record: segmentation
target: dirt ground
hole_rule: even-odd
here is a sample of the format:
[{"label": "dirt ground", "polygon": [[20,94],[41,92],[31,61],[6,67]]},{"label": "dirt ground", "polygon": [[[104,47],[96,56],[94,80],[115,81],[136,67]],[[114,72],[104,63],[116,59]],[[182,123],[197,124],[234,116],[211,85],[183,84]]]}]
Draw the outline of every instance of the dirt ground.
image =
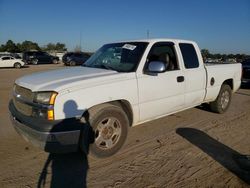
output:
[{"label": "dirt ground", "polygon": [[0,187],[86,187],[151,187],[246,187],[250,186],[250,173],[239,168],[233,160],[233,155],[244,154],[250,154],[250,89],[241,89],[233,95],[232,104],[228,111],[222,115],[212,113],[200,107],[194,108],[163,118],[131,128],[125,146],[115,155],[109,158],[103,159],[93,159],[89,157],[84,157],[78,153],[60,154],[48,154],[34,147],[15,132],[9,120],[8,109],[8,102],[11,96],[11,90],[15,79],[21,76],[34,72],[52,69],[63,68],[60,64],[58,65],[42,65],[32,66],[18,70],[14,69],[0,69]]}]

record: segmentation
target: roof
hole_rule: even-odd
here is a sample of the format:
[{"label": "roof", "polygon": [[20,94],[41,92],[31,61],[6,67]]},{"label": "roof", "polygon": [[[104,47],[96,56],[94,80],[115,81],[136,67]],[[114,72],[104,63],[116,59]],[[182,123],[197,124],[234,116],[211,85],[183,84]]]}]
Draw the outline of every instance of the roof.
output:
[{"label": "roof", "polygon": [[0,58],[6,57],[10,57],[14,59],[15,59],[13,56],[9,55],[3,55],[5,56],[0,56]]},{"label": "roof", "polygon": [[188,40],[179,39],[163,38],[157,38],[153,39],[144,39],[132,40],[128,40],[118,41],[121,42],[146,42],[150,43],[161,42],[168,42],[181,43],[179,42],[188,43],[194,43],[194,41]]}]

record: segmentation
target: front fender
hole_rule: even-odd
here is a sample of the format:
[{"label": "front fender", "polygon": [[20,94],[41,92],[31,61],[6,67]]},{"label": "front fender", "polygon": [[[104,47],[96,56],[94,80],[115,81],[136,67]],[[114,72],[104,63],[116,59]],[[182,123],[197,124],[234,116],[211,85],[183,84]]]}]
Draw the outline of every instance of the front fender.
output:
[{"label": "front fender", "polygon": [[55,119],[64,119],[68,118],[81,117],[83,113],[87,110],[92,107],[100,104],[118,100],[125,100],[129,102],[131,106],[133,111],[138,111],[132,108],[138,107],[138,102],[137,83],[136,79],[126,79],[126,80],[114,82],[106,84],[99,85],[92,87],[65,92],[63,94],[59,94],[56,99],[54,109]]}]

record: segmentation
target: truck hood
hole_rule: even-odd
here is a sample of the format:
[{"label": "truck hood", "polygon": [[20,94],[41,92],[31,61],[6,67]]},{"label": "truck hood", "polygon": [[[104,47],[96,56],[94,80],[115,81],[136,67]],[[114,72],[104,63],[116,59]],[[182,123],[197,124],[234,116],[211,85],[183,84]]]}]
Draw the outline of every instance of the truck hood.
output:
[{"label": "truck hood", "polygon": [[19,78],[15,83],[21,86],[29,89],[32,91],[56,91],[58,92],[62,90],[71,88],[77,85],[80,85],[86,87],[90,84],[95,85],[101,80],[102,82],[106,80],[113,80],[115,75],[119,75],[119,73],[115,71],[103,69],[83,67],[76,67],[72,68],[65,68],[57,70],[48,71],[44,72],[36,73]]}]

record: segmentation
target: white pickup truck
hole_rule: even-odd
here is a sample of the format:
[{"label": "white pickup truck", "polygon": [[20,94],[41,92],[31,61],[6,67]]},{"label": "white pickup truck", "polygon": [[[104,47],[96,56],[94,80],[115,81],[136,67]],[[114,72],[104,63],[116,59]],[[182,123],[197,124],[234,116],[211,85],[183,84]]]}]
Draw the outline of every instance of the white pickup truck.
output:
[{"label": "white pickup truck", "polygon": [[218,64],[204,65],[200,51],[196,43],[191,41],[170,39],[153,39],[149,40],[141,40],[129,41],[107,44],[101,47],[83,66],[74,68],[67,68],[34,74],[22,77],[15,81],[13,92],[13,98],[10,102],[9,107],[12,122],[17,131],[27,140],[49,152],[75,151],[79,148],[85,152],[90,152],[93,156],[100,157],[110,156],[117,152],[125,142],[129,127],[206,103],[210,105],[212,112],[223,113],[228,109],[232,93],[239,89],[241,82],[241,64]]}]

